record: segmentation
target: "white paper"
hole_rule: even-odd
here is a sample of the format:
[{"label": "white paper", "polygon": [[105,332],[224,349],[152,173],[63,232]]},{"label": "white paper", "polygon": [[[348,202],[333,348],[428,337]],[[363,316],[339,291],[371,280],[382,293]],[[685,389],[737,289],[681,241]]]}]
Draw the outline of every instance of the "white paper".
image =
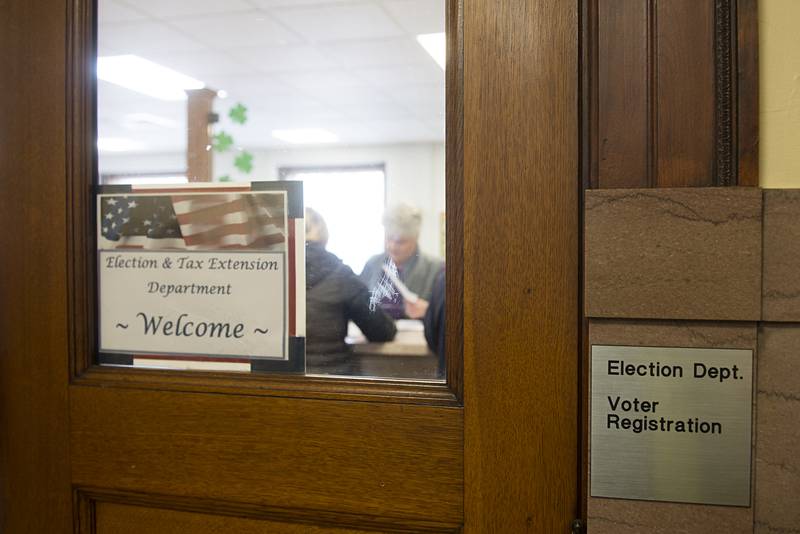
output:
[{"label": "white paper", "polygon": [[383,269],[386,274],[390,279],[402,296],[404,300],[412,304],[417,302],[419,298],[417,294],[411,291],[396,275],[387,265],[383,265]]},{"label": "white paper", "polygon": [[266,252],[214,252],[115,250],[99,252],[100,308],[100,351],[133,353],[218,355],[285,359],[288,306],[286,291],[287,266],[284,253]]}]

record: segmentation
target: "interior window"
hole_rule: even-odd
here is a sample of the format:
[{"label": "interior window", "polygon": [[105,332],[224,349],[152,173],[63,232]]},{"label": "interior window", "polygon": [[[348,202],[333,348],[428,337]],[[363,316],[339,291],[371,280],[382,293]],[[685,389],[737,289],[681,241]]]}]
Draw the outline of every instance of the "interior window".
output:
[{"label": "interior window", "polygon": [[[128,257],[131,242],[156,258],[195,254],[210,262],[214,253],[231,262],[236,254],[257,253],[286,259],[286,300],[303,299],[285,306],[283,298],[260,299],[286,316],[283,347],[296,349],[302,338],[306,374],[441,381],[445,367],[443,354],[445,178],[445,0],[362,0],[350,1],[235,0],[220,2],[145,0],[98,0],[97,115],[98,175],[105,206],[98,203],[98,217],[108,218],[108,224],[98,224],[106,258]],[[229,346],[207,355],[187,348],[182,333],[199,331],[197,319],[189,328],[186,317],[166,330],[182,332],[174,348],[163,354],[157,343],[148,345],[154,354],[133,365],[203,370],[299,372],[296,367],[270,368]],[[170,281],[157,273],[140,283],[228,292],[243,304],[254,295],[239,287],[233,271],[230,280],[198,270],[170,271]],[[236,309],[201,302],[205,295],[190,294],[173,307],[177,317],[202,309],[235,327]],[[115,302],[152,301],[155,310],[177,296],[117,295]],[[294,194],[279,184],[302,183],[304,205],[293,206]],[[197,196],[189,198],[168,188],[188,184]],[[200,252],[195,232],[209,234]],[[119,321],[130,329],[142,326],[137,321]],[[111,355],[105,363],[131,361]],[[120,260],[112,265],[146,264]],[[123,334],[114,323],[108,332]],[[249,250],[231,251],[232,243]],[[161,312],[146,315],[155,321]]]}]

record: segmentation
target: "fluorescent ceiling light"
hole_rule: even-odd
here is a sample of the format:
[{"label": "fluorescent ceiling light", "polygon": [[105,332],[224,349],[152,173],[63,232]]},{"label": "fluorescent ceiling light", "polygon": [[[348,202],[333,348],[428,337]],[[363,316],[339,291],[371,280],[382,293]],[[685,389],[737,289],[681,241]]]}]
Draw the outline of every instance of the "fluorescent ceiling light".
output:
[{"label": "fluorescent ceiling light", "polygon": [[158,99],[173,101],[178,101],[187,99],[185,90],[202,88],[206,85],[200,81],[148,60],[135,55],[112,56],[99,57],[97,61],[97,78]]},{"label": "fluorescent ceiling light", "polygon": [[443,69],[445,69],[446,61],[446,41],[445,32],[440,33],[422,34],[417,36],[417,39],[420,44],[437,63]]},{"label": "fluorescent ceiling light", "polygon": [[145,148],[142,143],[126,138],[99,138],[97,142],[97,147],[100,152],[125,152],[139,150]]},{"label": "fluorescent ceiling light", "polygon": [[272,130],[272,137],[294,144],[310,144],[333,143],[338,141],[338,137],[333,133],[324,129],[314,128],[308,128],[304,129]]}]

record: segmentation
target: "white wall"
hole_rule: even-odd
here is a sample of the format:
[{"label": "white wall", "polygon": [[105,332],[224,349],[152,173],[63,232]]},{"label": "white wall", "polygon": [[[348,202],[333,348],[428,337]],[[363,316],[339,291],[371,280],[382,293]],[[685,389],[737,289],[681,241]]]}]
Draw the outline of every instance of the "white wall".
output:
[{"label": "white wall", "polygon": [[[440,220],[445,208],[445,177],[444,173],[445,157],[444,146],[440,143],[420,143],[357,147],[305,148],[266,150],[253,150],[253,172],[246,176],[233,166],[234,153],[215,154],[214,177],[229,175],[234,181],[253,181],[276,180],[281,167],[360,165],[371,164],[385,164],[388,205],[404,202],[419,208],[423,211],[423,223],[420,244],[423,251],[434,256],[442,256],[443,247]],[[146,172],[170,172],[185,170],[185,155],[181,153],[164,154],[132,154],[126,155],[104,154],[101,159],[101,172],[108,174]]]},{"label": "white wall", "polygon": [[99,170],[101,175],[112,174],[157,173],[186,173],[186,156],[184,152],[176,152],[174,153],[159,153],[155,154],[147,153],[118,153],[104,153],[99,156]]}]

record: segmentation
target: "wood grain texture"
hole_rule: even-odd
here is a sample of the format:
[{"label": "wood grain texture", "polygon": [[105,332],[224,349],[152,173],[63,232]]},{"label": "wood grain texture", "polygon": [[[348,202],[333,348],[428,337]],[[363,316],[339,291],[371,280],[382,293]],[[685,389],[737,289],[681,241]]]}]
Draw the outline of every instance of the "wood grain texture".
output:
[{"label": "wood grain texture", "polygon": [[629,190],[620,189],[587,191],[586,196],[585,270],[586,296],[585,312],[587,317],[756,321],[761,317],[762,204],[760,191],[754,188],[662,188]]},{"label": "wood grain texture", "polygon": [[639,0],[599,0],[597,17],[600,30],[598,34],[598,54],[601,59],[598,63],[598,158],[600,186],[604,188],[627,187],[650,187],[650,153],[652,146],[650,134],[650,43],[651,2]]},{"label": "wood grain texture", "polygon": [[759,182],[759,77],[758,28],[758,0],[737,0],[736,19],[737,23],[736,50],[738,108],[737,113],[738,185],[758,187]]},{"label": "wood grain texture", "polygon": [[[303,532],[307,529],[362,532],[420,533],[453,534],[460,531],[460,525],[444,523],[432,520],[404,520],[401,524],[396,518],[388,519],[360,514],[351,514],[321,510],[310,511],[204,499],[136,493],[104,489],[77,488],[74,493],[76,515],[75,534],[96,534],[98,530],[98,516],[102,508],[120,510],[112,516],[124,516],[131,524],[117,527],[130,529],[134,532],[145,532],[152,533],[195,532],[195,529],[183,530],[178,526],[191,525],[201,529],[204,522],[230,532],[240,532],[239,528],[248,529],[258,529],[262,525]],[[149,529],[132,521],[138,516],[149,524]]]},{"label": "wood grain texture", "polygon": [[211,182],[213,178],[213,151],[207,148],[212,142],[209,132],[209,115],[213,110],[213,102],[217,92],[206,88],[194,90],[187,90],[187,177],[190,182]]},{"label": "wood grain texture", "polygon": [[[100,501],[92,503],[91,524],[77,534],[160,534],[186,533],[199,534],[227,534],[233,532],[240,534],[352,534],[368,533],[383,534],[437,533],[442,534],[459,532],[458,528],[420,524],[406,528],[383,527],[379,525],[351,526],[333,526],[326,523],[330,518],[322,514],[316,517],[296,522],[277,519],[270,519],[224,515],[216,515],[212,512],[204,512],[168,509]],[[348,522],[338,517],[337,521]]]},{"label": "wood grain texture", "polygon": [[446,72],[446,218],[446,265],[452,266],[446,270],[446,370],[448,386],[460,402],[463,398],[463,282],[464,246],[464,182],[463,173],[464,63],[463,0],[447,0],[447,44],[448,48]]},{"label": "wood grain texture", "polygon": [[96,334],[94,329],[96,313],[94,216],[95,210],[93,187],[97,171],[96,158],[96,147],[93,141],[96,137],[96,83],[92,69],[85,67],[95,62],[96,54],[94,32],[94,12],[92,4],[85,0],[74,0],[69,3],[68,18],[67,77],[66,95],[68,106],[66,137],[67,148],[66,183],[67,190],[66,205],[68,240],[67,247],[70,371],[73,378],[90,365]]},{"label": "wood grain texture", "polygon": [[[597,185],[598,167],[592,160],[596,139],[591,133],[589,126],[594,123],[597,111],[596,96],[592,89],[597,75],[596,46],[597,22],[596,10],[597,6],[595,2],[580,2],[579,7],[579,83],[580,93],[578,102],[580,126],[579,139],[579,170],[580,180],[579,203],[579,243],[584,244],[584,207],[585,191]],[[587,411],[589,406],[588,397],[583,392],[588,390],[588,320],[583,316],[584,302],[584,288],[583,279],[584,251],[581,245],[579,252],[580,283],[578,294],[579,298],[578,307],[581,312],[579,318],[580,338],[579,342],[578,379],[579,390],[578,419],[579,446],[578,511],[577,518],[584,522],[587,514],[588,490],[588,464],[587,460],[589,435]]]},{"label": "wood grain texture", "polygon": [[199,513],[149,508],[101,502],[96,507],[96,534],[140,534],[144,532],[151,534],[167,533],[226,534],[233,532],[240,534],[352,534],[364,533],[368,531],[314,525],[222,516]]},{"label": "wood grain texture", "polygon": [[3,203],[0,219],[3,230],[0,234],[0,431],[0,533],[68,533],[71,527],[71,496],[68,465],[67,356],[66,252],[65,177],[65,72],[64,61],[68,3],[25,0],[10,0],[0,3],[0,45],[4,51],[0,60],[0,140],[0,197]]},{"label": "wood grain texture", "polygon": [[589,122],[583,126],[591,132],[592,167],[590,181],[592,188],[626,188],[731,185],[758,186],[758,69],[756,0],[590,0],[587,38],[591,96]]},{"label": "wood grain texture", "polygon": [[656,128],[657,158],[656,165],[658,187],[709,186],[714,184],[715,140],[714,0],[671,0],[656,3],[657,63],[655,73],[657,80],[657,123]]},{"label": "wood grain texture", "polygon": [[71,392],[71,439],[73,483],[81,487],[118,489],[148,494],[179,496],[309,510],[354,513],[411,520],[426,519],[458,524],[462,519],[462,409],[351,402],[342,402],[93,388],[73,386]]},{"label": "wood grain texture", "polygon": [[253,374],[234,374],[218,372],[186,372],[162,370],[128,369],[94,366],[72,380],[74,384],[101,387],[127,388],[182,392],[197,392],[238,395],[292,398],[370,401],[392,403],[458,406],[458,400],[446,384],[416,383],[385,380],[360,380]]},{"label": "wood grain texture", "polygon": [[578,319],[578,94],[577,3],[554,0],[531,2],[502,2],[475,0],[465,3],[464,37],[465,41],[464,162],[465,200],[464,216],[465,256],[464,271],[465,529],[467,533],[512,532],[566,532],[577,513],[578,465],[577,403]]}]

